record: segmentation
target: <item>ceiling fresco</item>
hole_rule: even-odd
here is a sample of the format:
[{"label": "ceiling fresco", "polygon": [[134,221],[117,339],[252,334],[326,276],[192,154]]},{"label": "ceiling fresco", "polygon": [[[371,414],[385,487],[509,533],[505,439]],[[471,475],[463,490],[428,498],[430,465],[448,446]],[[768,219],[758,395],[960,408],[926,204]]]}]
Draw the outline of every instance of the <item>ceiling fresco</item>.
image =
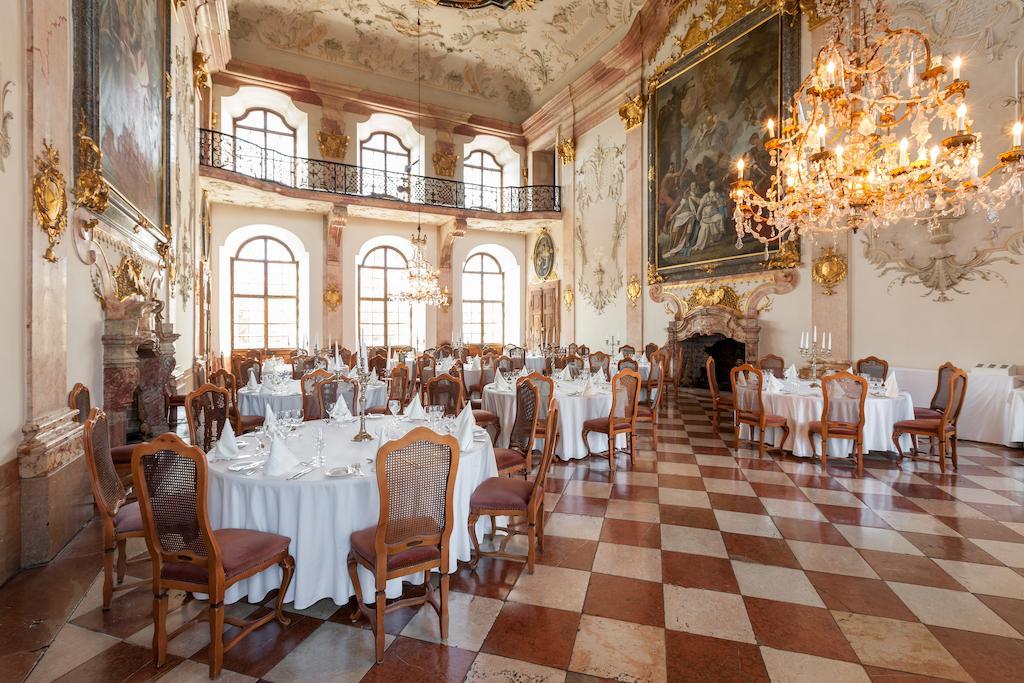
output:
[{"label": "ceiling fresco", "polygon": [[[371,76],[380,75],[415,84],[419,68],[424,85],[442,93],[456,93],[481,102],[480,113],[506,112],[504,119],[521,121],[600,58],[607,49],[624,35],[644,0],[544,0],[525,12],[513,12],[488,3],[472,9],[426,5],[414,0],[231,0],[232,51],[242,59],[284,68],[274,56],[277,50],[300,56],[316,76],[325,74],[324,64],[345,67]],[[422,41],[421,64],[417,66],[417,37]],[[334,80],[347,81],[335,71]],[[407,89],[397,94],[409,97]],[[417,11],[422,21],[417,27]]]}]

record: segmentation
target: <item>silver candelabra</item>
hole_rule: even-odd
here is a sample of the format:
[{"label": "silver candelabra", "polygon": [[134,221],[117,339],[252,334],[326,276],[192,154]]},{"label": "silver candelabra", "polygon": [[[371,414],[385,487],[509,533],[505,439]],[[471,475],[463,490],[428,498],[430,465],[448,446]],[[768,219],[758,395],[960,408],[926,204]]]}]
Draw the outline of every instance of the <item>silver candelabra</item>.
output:
[{"label": "silver candelabra", "polygon": [[357,365],[355,372],[359,394],[360,431],[351,439],[355,442],[363,442],[368,441],[374,438],[366,429],[366,417],[367,387],[372,374],[368,368]]},{"label": "silver candelabra", "polygon": [[810,367],[812,383],[810,387],[820,387],[818,372],[818,365],[820,360],[828,360],[832,358],[832,349],[821,346],[815,341],[800,349],[800,353],[802,357],[810,362]]}]

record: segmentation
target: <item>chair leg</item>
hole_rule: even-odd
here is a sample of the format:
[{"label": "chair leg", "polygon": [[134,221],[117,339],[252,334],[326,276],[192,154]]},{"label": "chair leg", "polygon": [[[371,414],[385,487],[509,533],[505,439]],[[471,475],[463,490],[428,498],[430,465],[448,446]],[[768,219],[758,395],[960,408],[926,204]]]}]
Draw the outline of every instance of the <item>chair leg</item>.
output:
[{"label": "chair leg", "polygon": [[480,560],[480,547],[476,529],[479,516],[477,513],[471,512],[468,521],[468,530],[472,544],[470,568],[475,570]]},{"label": "chair leg", "polygon": [[103,591],[103,604],[102,609],[105,611],[110,609],[113,595],[113,574],[114,554],[115,550],[113,548],[105,549],[103,558],[104,568]]},{"label": "chair leg", "polygon": [[224,617],[224,606],[222,602],[208,607],[211,640],[208,651],[209,661],[209,675],[211,679],[217,678],[220,674],[223,665],[224,647],[223,635]]},{"label": "chair leg", "polygon": [[857,465],[858,477],[863,476],[863,445],[858,439],[855,444],[856,448]]},{"label": "chair leg", "polygon": [[713,433],[717,438],[719,435],[719,410],[717,405],[713,405],[711,413]]},{"label": "chair leg", "polygon": [[127,539],[123,538],[117,541],[117,561],[116,568],[117,584],[119,585],[123,583],[127,567],[127,554],[126,547]]},{"label": "chair leg", "polygon": [[894,430],[893,434],[892,439],[897,451],[898,455],[897,461],[897,465],[901,465],[904,455],[900,441],[900,433]]},{"label": "chair leg", "polygon": [[786,444],[789,439],[790,433],[790,429],[788,423],[785,423],[782,427],[782,433],[783,431],[782,439],[778,448],[780,455],[784,453],[784,449]]},{"label": "chair leg", "polygon": [[740,447],[740,423],[736,422],[734,425],[735,435],[735,450],[738,451]]},{"label": "chair leg", "polygon": [[354,556],[350,550],[347,560],[347,566],[350,578],[356,597],[356,607],[353,611],[350,617],[350,621],[357,622],[362,612],[363,598],[361,586],[358,577],[357,563]]},{"label": "chair leg", "polygon": [[492,540],[496,540],[497,532],[498,528],[497,521],[497,517],[494,515],[490,515],[491,527],[491,536]]},{"label": "chair leg", "polygon": [[442,572],[440,580],[440,609],[439,616],[440,634],[442,642],[447,642],[448,636],[449,616],[448,603],[449,593],[450,575],[444,572],[444,568],[442,568]]},{"label": "chair leg", "polygon": [[527,568],[529,575],[534,573],[536,532],[536,525],[532,521],[528,523],[528,530],[527,535],[528,539]]},{"label": "chair leg", "polygon": [[541,553],[544,549],[544,531],[545,511],[542,503],[538,512],[537,526],[538,528],[538,548]]},{"label": "chair leg", "polygon": [[765,450],[766,446],[765,442],[767,429],[762,429],[758,428],[758,450],[759,458],[763,458],[765,454]]},{"label": "chair leg", "polygon": [[657,437],[658,439],[657,428],[657,421],[656,416],[654,416],[651,423],[652,433],[652,439],[654,450],[657,451],[658,449],[658,444]]},{"label": "chair leg", "polygon": [[383,663],[385,644],[385,625],[386,595],[384,590],[380,590],[376,592],[374,623],[375,647],[376,663]]},{"label": "chair leg", "polygon": [[946,438],[940,438],[938,441],[938,453],[940,469],[940,473],[945,474],[946,444]]},{"label": "chair leg", "polygon": [[636,436],[632,428],[627,434],[628,444],[629,442],[629,448],[630,462],[631,466],[635,465],[635,450]]},{"label": "chair leg", "polygon": [[168,597],[166,591],[158,594],[154,593],[153,608],[152,612],[154,621],[154,629],[152,645],[154,663],[157,668],[162,667],[166,660],[167,639],[166,620],[168,604]]},{"label": "chair leg", "polygon": [[958,438],[955,433],[950,436],[951,452],[952,465],[954,470],[958,470],[958,465],[957,444]]},{"label": "chair leg", "polygon": [[275,617],[280,624],[287,626],[290,622],[290,618],[286,617],[283,610],[283,606],[285,602],[285,597],[293,577],[295,563],[294,558],[288,555],[279,564],[283,572],[282,580],[276,602]]}]

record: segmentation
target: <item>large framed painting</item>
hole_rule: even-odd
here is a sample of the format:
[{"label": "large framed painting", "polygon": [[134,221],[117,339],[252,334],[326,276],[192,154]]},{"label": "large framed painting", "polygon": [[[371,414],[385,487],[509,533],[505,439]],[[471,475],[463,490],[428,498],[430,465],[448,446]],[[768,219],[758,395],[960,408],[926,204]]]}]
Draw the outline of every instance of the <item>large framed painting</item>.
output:
[{"label": "large framed painting", "polygon": [[159,234],[169,221],[169,85],[170,59],[169,42],[170,0],[75,0],[74,17],[76,24],[76,105],[84,121],[86,133],[97,143],[102,152],[102,173],[109,188],[110,204],[102,219],[107,223],[127,228],[134,233],[142,229]]},{"label": "large framed painting", "polygon": [[666,282],[691,280],[760,271],[766,259],[763,244],[746,238],[738,248],[732,204],[728,189],[735,178],[735,162],[743,155],[750,178],[761,193],[766,190],[772,171],[764,144],[767,139],[766,119],[780,120],[780,104],[793,96],[799,75],[799,19],[765,7],[744,17],[674,63],[662,73],[651,95],[649,115],[649,163],[653,170],[648,227],[649,259]]}]

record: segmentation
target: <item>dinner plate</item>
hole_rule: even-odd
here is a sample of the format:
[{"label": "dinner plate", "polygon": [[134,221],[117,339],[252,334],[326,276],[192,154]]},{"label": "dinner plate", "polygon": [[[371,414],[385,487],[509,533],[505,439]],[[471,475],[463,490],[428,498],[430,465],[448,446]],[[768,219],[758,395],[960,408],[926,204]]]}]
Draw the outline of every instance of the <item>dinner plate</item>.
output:
[{"label": "dinner plate", "polygon": [[354,467],[350,465],[348,466],[344,466],[332,468],[325,471],[325,476],[332,478],[342,478],[358,476],[365,476],[363,472],[354,468]]}]

